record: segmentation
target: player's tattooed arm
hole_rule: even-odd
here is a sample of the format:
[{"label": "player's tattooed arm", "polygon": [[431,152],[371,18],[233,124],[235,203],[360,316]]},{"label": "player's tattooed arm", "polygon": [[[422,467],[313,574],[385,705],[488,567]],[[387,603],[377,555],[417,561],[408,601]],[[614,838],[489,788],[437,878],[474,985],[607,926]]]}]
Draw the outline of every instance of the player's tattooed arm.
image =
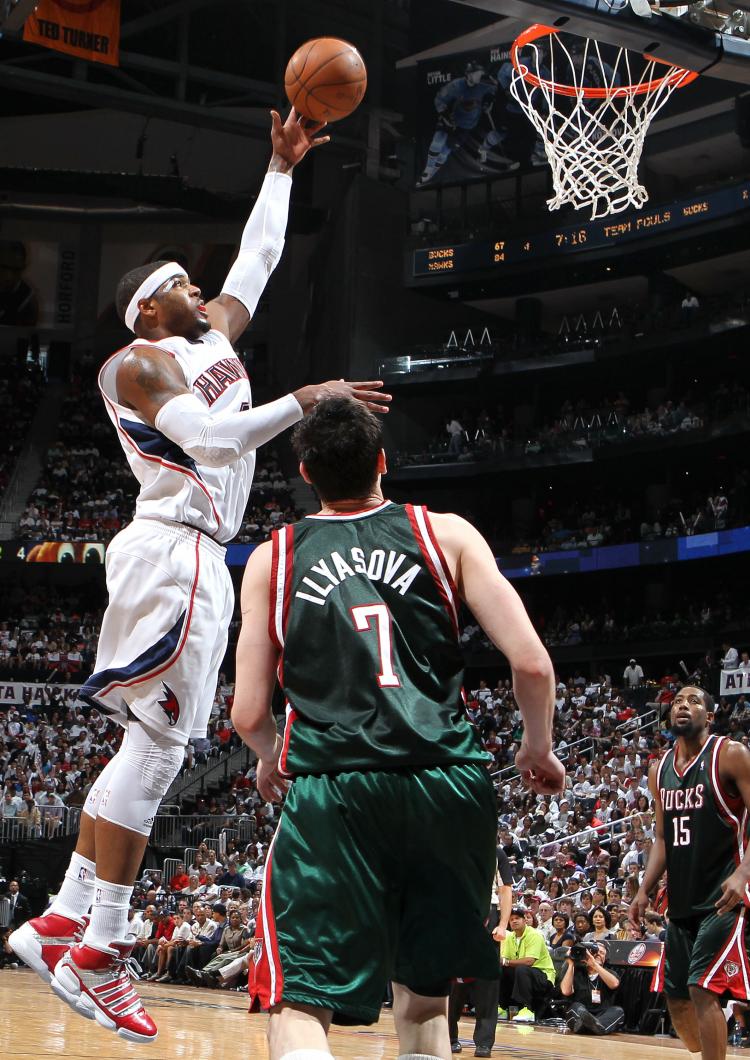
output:
[{"label": "player's tattooed arm", "polygon": [[133,347],[125,356],[117,372],[116,383],[119,402],[137,412],[141,418],[153,426],[159,410],[174,397],[190,393],[180,366],[167,352],[158,348]]}]

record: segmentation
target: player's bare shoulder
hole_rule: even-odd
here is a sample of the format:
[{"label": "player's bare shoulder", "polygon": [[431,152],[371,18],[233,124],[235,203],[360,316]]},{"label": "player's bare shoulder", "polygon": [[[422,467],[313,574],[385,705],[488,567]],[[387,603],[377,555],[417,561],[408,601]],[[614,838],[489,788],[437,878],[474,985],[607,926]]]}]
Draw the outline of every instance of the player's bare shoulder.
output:
[{"label": "player's bare shoulder", "polygon": [[454,513],[439,513],[428,511],[429,520],[442,546],[444,547],[443,538],[448,543],[464,543],[468,540],[481,536],[474,526],[466,519]]},{"label": "player's bare shoulder", "polygon": [[745,744],[733,739],[726,739],[721,746],[719,756],[719,773],[722,779],[733,781],[737,779],[750,780],[750,751]]}]

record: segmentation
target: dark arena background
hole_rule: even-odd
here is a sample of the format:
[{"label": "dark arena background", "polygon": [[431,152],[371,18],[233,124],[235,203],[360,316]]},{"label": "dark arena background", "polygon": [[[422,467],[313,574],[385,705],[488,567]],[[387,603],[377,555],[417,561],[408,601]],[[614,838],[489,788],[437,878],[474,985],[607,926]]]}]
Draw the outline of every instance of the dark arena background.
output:
[{"label": "dark arena background", "polygon": [[[716,698],[712,731],[748,744],[750,695],[750,64],[745,55],[750,17],[740,3],[728,28],[723,3],[684,5],[669,15],[707,45],[724,34],[732,65],[677,92],[652,123],[638,172],[650,199],[641,209],[600,217],[566,207],[551,213],[552,177],[544,146],[510,92],[510,51],[534,4],[439,0],[104,0],[100,3],[0,1],[0,935],[42,912],[59,887],[76,840],[84,799],[122,740],[120,727],[76,698],[94,663],[106,595],[104,565],[107,543],[132,519],[137,489],[97,388],[98,368],[130,339],[113,306],[116,283],[129,269],[163,259],[180,262],[208,299],[219,293],[268,163],[271,107],[287,112],[283,74],[289,56],[308,38],[335,35],[356,44],[369,70],[365,100],[295,172],[284,254],[237,348],[259,404],[323,379],[382,380],[394,399],[386,424],[386,497],[461,514],[485,535],[551,655],[557,682],[554,745],[568,772],[566,791],[550,799],[528,793],[513,763],[523,731],[508,664],[467,610],[459,616],[468,712],[484,739],[498,793],[500,842],[511,859],[514,900],[537,922],[540,903],[591,919],[591,907],[604,906],[624,1022],[605,1045],[614,1058],[651,1058],[679,1048],[661,993],[649,991],[664,940],[664,908],[656,904],[639,930],[626,920],[655,835],[647,768],[670,747],[669,705],[682,684],[700,684]],[[236,903],[251,952],[265,861],[281,812],[256,792],[255,759],[231,727],[238,606],[206,738],[193,741],[157,815],[133,898],[137,955],[146,972],[158,971],[158,942],[196,899]],[[265,1016],[247,1013],[246,961],[232,980],[196,975],[145,984],[140,991],[161,1025],[153,1057],[234,1056],[239,1043],[264,1055]],[[68,1010],[4,944],[0,954],[1,1055],[127,1056],[135,1048]],[[237,594],[247,557],[273,530],[317,510],[316,498],[300,476],[286,433],[261,448],[250,503],[226,557]],[[571,1036],[560,996],[527,1022],[501,1012],[494,1050],[521,1058],[603,1055],[601,1039]],[[389,996],[377,1026],[334,1030],[331,1051],[343,1057],[397,1057]],[[744,1006],[725,1008],[730,1051],[746,1045]],[[473,1000],[468,996],[457,1040],[473,1051]],[[544,5],[551,20],[567,10],[561,0]]]}]

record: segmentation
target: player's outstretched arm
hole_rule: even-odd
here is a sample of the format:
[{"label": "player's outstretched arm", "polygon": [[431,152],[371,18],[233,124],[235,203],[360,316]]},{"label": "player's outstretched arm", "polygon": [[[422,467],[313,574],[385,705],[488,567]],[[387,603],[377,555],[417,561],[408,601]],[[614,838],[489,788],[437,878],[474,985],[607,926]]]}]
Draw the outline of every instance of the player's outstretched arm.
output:
[{"label": "player's outstretched arm", "polygon": [[649,771],[649,789],[654,801],[654,839],[649,853],[643,880],[635,897],[630,906],[629,917],[632,924],[637,927],[641,927],[641,921],[649,903],[649,894],[663,874],[666,868],[666,858],[662,808],[660,796],[657,785],[657,778],[659,763],[653,762]]},{"label": "player's outstretched arm", "polygon": [[364,402],[371,410],[386,412],[391,396],[382,392],[382,381],[351,383],[341,380],[304,387],[273,402],[248,410],[216,415],[187,387],[181,369],[169,354],[158,348],[133,347],[123,359],[117,373],[116,383],[119,402],[135,410],[148,423],[154,426],[201,466],[224,467],[267,442],[292,425],[324,398],[336,395],[351,397]]},{"label": "player's outstretched arm", "polygon": [[[719,778],[726,789],[737,791],[743,800],[746,810],[750,813],[750,751],[741,743],[731,740],[726,740],[720,750],[719,765]],[[734,872],[721,884],[722,894],[716,903],[716,908],[719,913],[730,912],[740,905],[748,903],[750,880],[750,843],[746,848],[743,859]]]},{"label": "player's outstretched arm", "polygon": [[276,110],[271,111],[272,157],[258,197],[243,232],[238,255],[227,276],[221,294],[207,304],[206,308],[212,327],[222,332],[233,342],[243,333],[254,313],[265,286],[282,253],[288,216],[292,170],[310,150],[330,141],[330,136],[317,136],[325,123],[306,123],[293,108],[284,123]]},{"label": "player's outstretched arm", "polygon": [[533,627],[520,597],[499,571],[493,554],[484,538],[473,526],[459,516],[430,514],[430,518],[453,572],[459,593],[491,640],[506,657],[512,668],[514,693],[524,719],[524,735],[516,763],[525,780],[539,793],[554,793],[563,789],[565,775],[564,768],[552,751],[552,729],[555,693],[554,670],[549,655]]},{"label": "player's outstretched arm", "polygon": [[279,775],[277,766],[280,749],[280,742],[271,709],[278,659],[278,650],[271,640],[268,631],[268,620],[272,548],[270,541],[258,546],[251,555],[244,573],[240,600],[242,624],[237,646],[235,695],[232,710],[232,723],[239,736],[258,756],[257,781],[258,789],[263,799],[279,799],[287,784]]}]

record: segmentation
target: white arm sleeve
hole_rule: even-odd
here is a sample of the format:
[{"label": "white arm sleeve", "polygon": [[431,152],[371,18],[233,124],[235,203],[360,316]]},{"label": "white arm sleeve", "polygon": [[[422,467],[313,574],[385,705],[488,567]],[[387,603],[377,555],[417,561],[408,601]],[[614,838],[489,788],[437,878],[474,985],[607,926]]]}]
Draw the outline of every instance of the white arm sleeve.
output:
[{"label": "white arm sleeve", "polygon": [[212,467],[224,467],[234,462],[240,457],[262,445],[302,418],[304,412],[292,393],[277,400],[246,411],[228,413],[222,416],[214,416],[194,394],[182,394],[170,400],[158,411],[154,426],[200,465]]},{"label": "white arm sleeve", "polygon": [[252,317],[268,279],[282,254],[287,221],[292,180],[290,174],[275,172],[267,172],[259,194],[243,232],[238,255],[228,274],[221,293],[227,293],[241,302]]}]

